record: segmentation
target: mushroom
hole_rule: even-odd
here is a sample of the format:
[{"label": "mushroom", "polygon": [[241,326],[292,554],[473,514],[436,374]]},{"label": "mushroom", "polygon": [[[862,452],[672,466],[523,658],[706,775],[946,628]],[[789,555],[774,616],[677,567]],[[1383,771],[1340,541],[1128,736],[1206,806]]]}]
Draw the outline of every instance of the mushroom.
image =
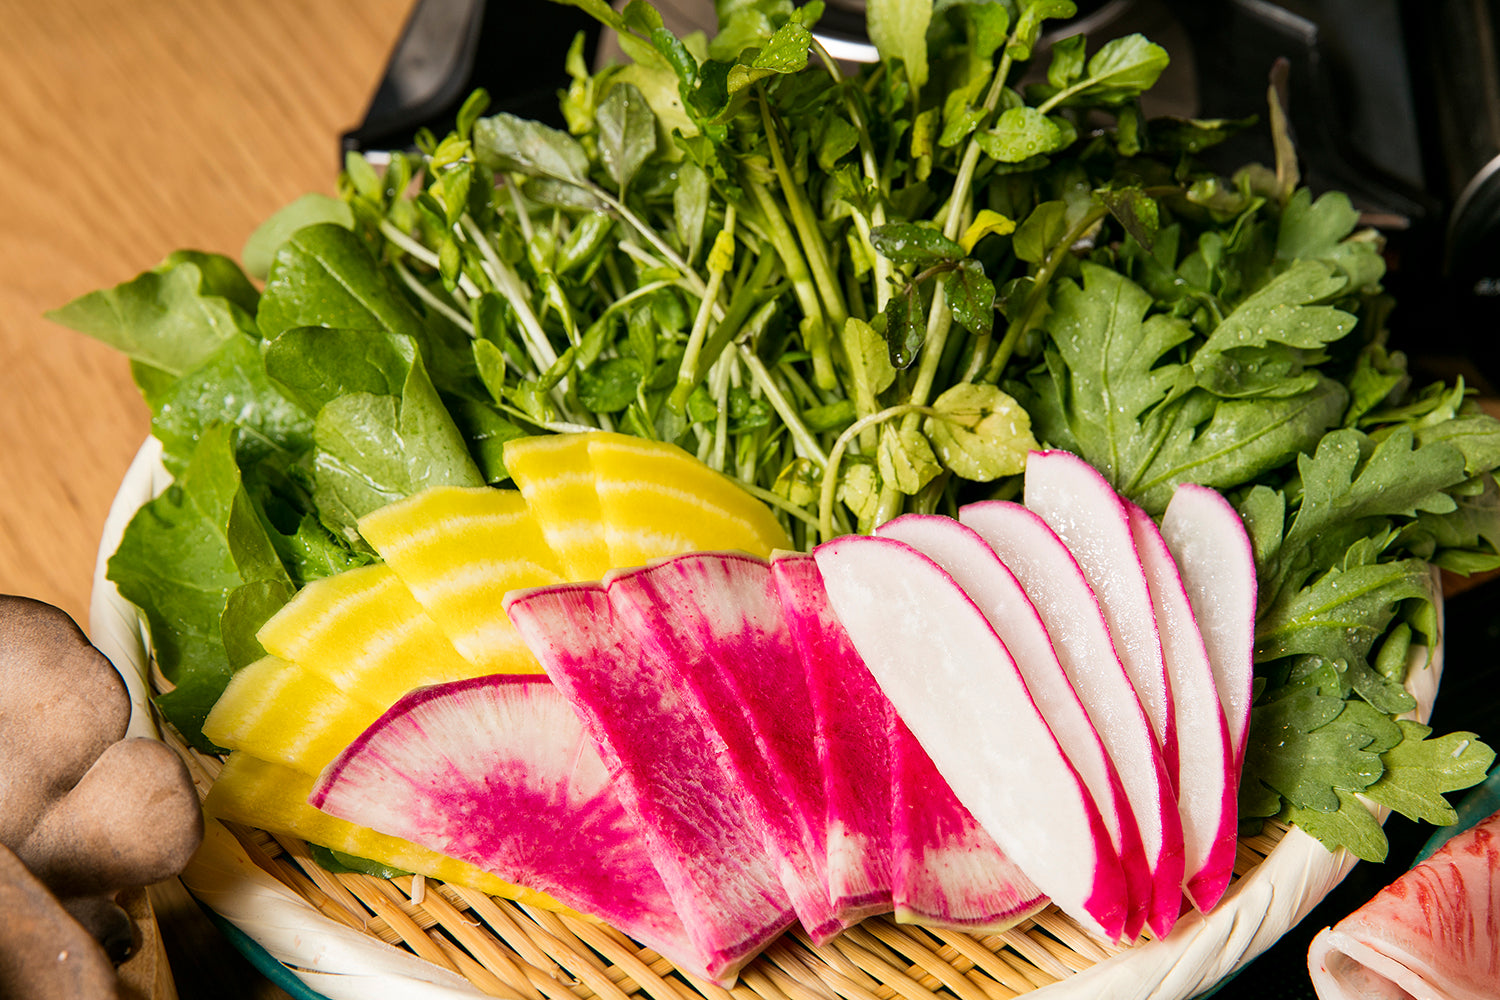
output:
[{"label": "mushroom", "polygon": [[[73,946],[79,935],[108,962],[127,953],[129,920],[112,898],[119,890],[147,885],[182,872],[204,835],[199,803],[185,765],[168,746],[148,738],[123,739],[130,717],[130,701],[121,677],[66,613],[42,601],[0,594],[0,897],[26,909],[19,922],[0,935],[0,996],[97,996],[98,992],[34,992],[8,976],[31,976],[54,966],[62,984],[88,963],[57,962],[58,953],[76,957],[89,950]],[[35,949],[29,956],[11,953],[22,947]],[[111,945],[108,956],[97,941]]]}]

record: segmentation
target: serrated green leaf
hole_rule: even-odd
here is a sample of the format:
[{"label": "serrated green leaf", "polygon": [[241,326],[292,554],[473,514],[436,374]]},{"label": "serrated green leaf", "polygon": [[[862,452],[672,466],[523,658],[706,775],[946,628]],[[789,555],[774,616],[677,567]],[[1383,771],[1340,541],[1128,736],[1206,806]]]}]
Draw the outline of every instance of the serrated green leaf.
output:
[{"label": "serrated green leaf", "polygon": [[1399,721],[1406,739],[1383,754],[1384,775],[1363,791],[1370,799],[1410,818],[1442,826],[1454,823],[1458,816],[1443,794],[1472,786],[1482,781],[1495,759],[1495,752],[1472,733],[1458,732],[1430,739],[1431,728],[1414,722]]},{"label": "serrated green leaf", "polygon": [[1377,863],[1384,861],[1390,847],[1382,827],[1356,794],[1340,788],[1336,793],[1339,807],[1331,811],[1321,811],[1289,806],[1283,814],[1283,818],[1317,839],[1331,851],[1343,847],[1362,860]]}]

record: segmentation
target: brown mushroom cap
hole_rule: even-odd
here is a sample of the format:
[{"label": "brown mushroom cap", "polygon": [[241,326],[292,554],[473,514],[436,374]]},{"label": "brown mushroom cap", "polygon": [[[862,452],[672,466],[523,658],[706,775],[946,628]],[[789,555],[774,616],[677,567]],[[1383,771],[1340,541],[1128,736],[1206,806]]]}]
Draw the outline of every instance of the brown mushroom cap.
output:
[{"label": "brown mushroom cap", "polygon": [[45,809],[79,782],[105,748],[123,738],[130,716],[130,701],[123,681],[108,660],[90,642],[70,616],[54,606],[28,598],[0,594],[0,844],[15,848],[26,837]]},{"label": "brown mushroom cap", "polygon": [[8,849],[0,845],[0,933],[0,996],[44,1000],[116,1000],[120,994],[119,978],[102,948]]},{"label": "brown mushroom cap", "polygon": [[180,758],[164,744],[149,738],[132,738],[109,745],[73,789],[45,811],[16,853],[43,882],[61,897],[95,895],[156,882],[180,873],[191,859],[203,836],[202,812],[189,773]]}]

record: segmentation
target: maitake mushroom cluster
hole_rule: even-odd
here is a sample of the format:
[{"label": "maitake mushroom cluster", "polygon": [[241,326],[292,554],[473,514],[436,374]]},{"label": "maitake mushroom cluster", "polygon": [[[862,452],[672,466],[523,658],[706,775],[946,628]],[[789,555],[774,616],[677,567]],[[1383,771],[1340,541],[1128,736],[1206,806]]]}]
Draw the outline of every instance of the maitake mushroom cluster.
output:
[{"label": "maitake mushroom cluster", "polygon": [[23,597],[0,595],[0,997],[51,998],[110,998],[120,995],[115,965],[134,948],[135,929],[114,896],[122,890],[147,885],[180,874],[201,842],[204,822],[187,768],[168,746],[150,738],[124,738],[130,716],[130,700],[121,677],[66,613],[48,604]]}]

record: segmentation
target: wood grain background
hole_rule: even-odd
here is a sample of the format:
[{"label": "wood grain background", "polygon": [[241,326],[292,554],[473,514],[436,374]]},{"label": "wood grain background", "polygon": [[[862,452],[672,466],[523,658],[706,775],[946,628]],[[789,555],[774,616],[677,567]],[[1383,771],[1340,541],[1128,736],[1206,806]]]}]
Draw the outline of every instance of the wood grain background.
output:
[{"label": "wood grain background", "polygon": [[[44,320],[43,313],[83,293],[130,279],[180,247],[238,254],[245,239],[268,214],[307,190],[333,192],[339,161],[339,134],[360,121],[413,0],[0,0],[0,590],[57,604],[85,626],[98,536],[120,478],[149,429],[149,415],[132,382],[126,360],[114,351]],[[186,1000],[285,997],[235,954],[174,882],[151,892],[180,996]]]}]

